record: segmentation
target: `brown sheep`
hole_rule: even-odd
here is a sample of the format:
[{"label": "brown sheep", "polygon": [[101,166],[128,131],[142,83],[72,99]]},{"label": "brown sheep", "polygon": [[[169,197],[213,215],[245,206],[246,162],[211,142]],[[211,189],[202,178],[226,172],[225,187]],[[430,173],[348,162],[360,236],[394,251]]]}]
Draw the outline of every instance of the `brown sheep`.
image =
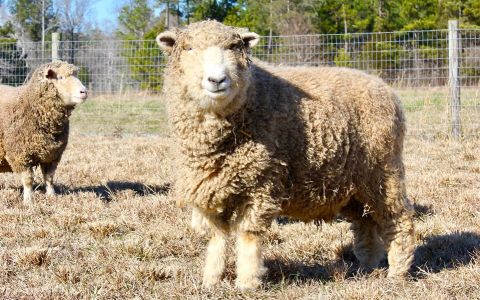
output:
[{"label": "brown sheep", "polygon": [[87,91],[78,78],[75,77],[76,67],[61,61],[57,61],[45,64],[36,69],[26,85],[18,87],[0,85],[0,172],[13,172],[21,174],[23,186],[23,200],[26,205],[32,202],[33,167],[40,166],[45,180],[47,195],[54,195],[53,176],[68,141],[69,125],[69,117],[76,104],[84,102],[87,97]]},{"label": "brown sheep", "polygon": [[386,249],[388,253],[389,276],[404,276],[412,263],[414,244],[412,208],[406,196],[402,153],[405,130],[405,120],[398,98],[390,88],[379,79],[359,71],[343,68],[282,68],[266,67],[249,59],[248,50],[258,42],[259,35],[213,21],[205,21],[192,24],[181,30],[167,31],[158,35],[157,42],[170,59],[165,70],[164,94],[167,104],[167,112],[175,140],[176,180],[173,191],[179,202],[189,204],[206,219],[213,234],[208,246],[203,279],[204,286],[209,287],[218,283],[224,270],[227,234],[237,232],[237,286],[242,289],[257,288],[264,270],[261,252],[261,236],[279,214],[305,221],[319,220],[330,221],[340,214],[351,221],[354,234],[354,253],[366,270],[377,267]]}]

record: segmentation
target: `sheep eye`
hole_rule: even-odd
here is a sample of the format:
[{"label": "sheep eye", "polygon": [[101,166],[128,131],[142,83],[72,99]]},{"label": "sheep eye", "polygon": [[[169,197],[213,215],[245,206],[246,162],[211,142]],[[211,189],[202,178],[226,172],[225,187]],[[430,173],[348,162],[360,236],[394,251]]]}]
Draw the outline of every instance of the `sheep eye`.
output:
[{"label": "sheep eye", "polygon": [[194,49],[192,47],[187,45],[188,46],[184,46],[184,50],[188,51],[192,51]]},{"label": "sheep eye", "polygon": [[59,75],[58,74],[57,79],[62,80],[60,79],[64,79],[65,78],[61,75]]}]

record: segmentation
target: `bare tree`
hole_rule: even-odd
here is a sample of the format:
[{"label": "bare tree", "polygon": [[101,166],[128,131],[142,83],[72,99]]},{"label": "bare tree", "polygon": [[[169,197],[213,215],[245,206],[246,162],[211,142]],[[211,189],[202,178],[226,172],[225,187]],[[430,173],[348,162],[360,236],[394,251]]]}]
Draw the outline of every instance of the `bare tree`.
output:
[{"label": "bare tree", "polygon": [[70,40],[69,55],[69,63],[75,63],[75,51],[74,42],[79,40],[82,31],[85,31],[90,24],[90,20],[92,1],[90,0],[58,0],[57,4],[60,28],[65,35],[65,39]]}]

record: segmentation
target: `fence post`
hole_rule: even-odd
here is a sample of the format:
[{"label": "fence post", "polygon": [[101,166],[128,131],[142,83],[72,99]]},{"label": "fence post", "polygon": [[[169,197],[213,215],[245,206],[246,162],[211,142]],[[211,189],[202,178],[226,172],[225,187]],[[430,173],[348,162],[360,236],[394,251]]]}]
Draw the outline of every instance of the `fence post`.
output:
[{"label": "fence post", "polygon": [[451,111],[451,117],[452,135],[454,139],[458,139],[461,134],[461,126],[460,109],[461,105],[460,92],[459,61],[459,55],[460,47],[458,29],[458,20],[448,20],[448,42],[449,64],[449,92]]},{"label": "fence post", "polygon": [[52,55],[52,61],[60,59],[59,58],[59,35],[61,35],[57,32],[53,32],[55,33],[52,33],[52,52],[51,57]]}]

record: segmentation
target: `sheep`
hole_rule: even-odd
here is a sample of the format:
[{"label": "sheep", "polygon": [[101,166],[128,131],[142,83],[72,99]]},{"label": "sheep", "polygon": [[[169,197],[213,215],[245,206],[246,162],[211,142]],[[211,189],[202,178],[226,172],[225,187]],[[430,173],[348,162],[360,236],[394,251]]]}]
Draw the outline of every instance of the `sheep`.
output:
[{"label": "sheep", "polygon": [[15,87],[0,85],[0,147],[0,172],[13,172],[21,175],[23,186],[23,203],[27,205],[32,204],[33,168],[40,166],[46,185],[46,194],[50,196],[55,195],[53,180],[54,174],[68,141],[69,129],[69,117],[76,104],[84,102],[87,98],[87,90],[75,75],[77,68],[73,65],[58,61],[54,61],[43,65],[36,69],[27,83],[23,86]]},{"label": "sheep", "polygon": [[225,266],[227,237],[236,233],[236,286],[240,289],[254,289],[260,286],[262,276],[265,272],[261,250],[262,237],[277,216],[282,215],[303,221],[331,221],[340,215],[351,222],[354,236],[354,253],[365,270],[376,268],[388,250],[389,277],[405,277],[412,263],[414,246],[413,210],[406,194],[402,157],[403,143],[406,128],[404,115],[396,94],[380,79],[352,69],[329,67],[272,67],[249,58],[249,50],[259,42],[259,36],[255,33],[208,20],[158,34],[156,41],[169,59],[164,74],[163,92],[173,139],[172,151],[176,171],[172,197],[180,204],[194,207],[192,224],[201,224],[206,220],[212,236],[208,244],[203,275],[203,286],[209,288],[220,282]]}]

